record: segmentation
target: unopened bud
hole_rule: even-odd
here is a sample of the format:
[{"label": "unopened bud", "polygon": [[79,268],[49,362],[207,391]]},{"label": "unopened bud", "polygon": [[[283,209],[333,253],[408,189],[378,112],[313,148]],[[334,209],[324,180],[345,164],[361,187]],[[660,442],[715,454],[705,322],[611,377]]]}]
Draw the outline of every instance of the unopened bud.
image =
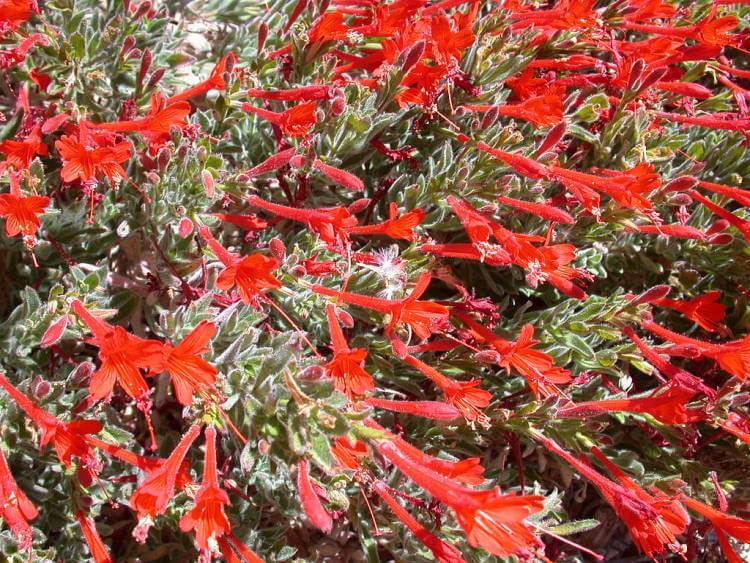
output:
[{"label": "unopened bud", "polygon": [[712,236],[708,238],[708,243],[715,245],[725,245],[733,243],[734,237],[729,233],[721,233]]},{"label": "unopened bud", "polygon": [[166,72],[166,68],[159,68],[152,74],[147,84],[147,90],[157,85]]},{"label": "unopened bud", "polygon": [[493,350],[483,350],[474,354],[473,357],[476,362],[486,364],[497,364],[502,360],[502,356],[497,351]]},{"label": "unopened bud", "polygon": [[695,177],[689,176],[682,176],[677,178],[670,181],[665,187],[665,191],[676,191],[681,192],[690,189],[694,188],[698,181]]},{"label": "unopened bud", "polygon": [[51,390],[51,386],[49,382],[41,377],[42,376],[37,375],[34,379],[32,385],[32,395],[37,401],[41,401],[44,397],[48,395]]},{"label": "unopened bud", "polygon": [[730,225],[728,221],[724,219],[719,219],[712,224],[706,231],[706,235],[709,236],[725,231]]},{"label": "unopened bud", "polygon": [[416,42],[409,48],[401,53],[396,64],[400,67],[401,72],[405,74],[421,60],[424,53],[426,45],[424,39]]},{"label": "unopened bud", "polygon": [[354,319],[350,313],[342,309],[336,308],[336,316],[339,321],[343,327],[348,329],[353,328],[354,324]]},{"label": "unopened bud", "polygon": [[346,108],[346,100],[342,97],[337,97],[333,99],[331,106],[331,111],[333,115],[338,116],[344,112]]},{"label": "unopened bud", "polygon": [[298,373],[297,378],[298,380],[312,381],[319,380],[323,378],[325,374],[325,371],[323,367],[319,365],[312,365],[306,367]]},{"label": "unopened bud", "polygon": [[688,194],[684,193],[675,193],[669,195],[668,199],[668,203],[673,206],[677,206],[681,207],[684,206],[688,206],[692,204],[693,200]]},{"label": "unopened bud", "polygon": [[258,52],[262,51],[268,36],[269,31],[269,27],[266,22],[262,22],[259,27],[257,37],[257,46]]},{"label": "unopened bud", "polygon": [[273,237],[269,243],[269,247],[272,255],[280,261],[284,261],[286,254],[286,249],[284,243],[277,237]]},{"label": "unopened bud", "polygon": [[88,382],[95,369],[95,367],[93,363],[86,361],[79,364],[71,373],[68,380],[77,384],[82,384]]},{"label": "unopened bud", "polygon": [[159,172],[164,172],[166,169],[171,159],[171,152],[168,148],[164,147],[160,149],[157,155],[156,162]]},{"label": "unopened bud", "polygon": [[153,56],[150,49],[146,48],[143,52],[140,68],[138,74],[138,84],[141,84],[147,73],[151,65]]},{"label": "unopened bud", "polygon": [[187,218],[188,217],[184,217],[179,221],[178,232],[179,236],[183,238],[187,237],[192,233],[194,229],[194,225],[191,219]]},{"label": "unopened bud", "polygon": [[644,303],[649,303],[655,300],[661,299],[667,296],[671,291],[671,287],[667,285],[657,285],[634,297],[630,302],[631,305],[636,305]]},{"label": "unopened bud", "polygon": [[348,211],[353,214],[357,214],[365,209],[369,206],[371,202],[371,198],[360,198],[351,203],[348,207]]},{"label": "unopened bud", "polygon": [[129,34],[124,40],[119,55],[121,58],[128,54],[132,48],[133,49],[135,47],[136,41],[135,37]]},{"label": "unopened bud", "polygon": [[209,198],[213,198],[215,193],[215,182],[213,177],[209,170],[203,170],[201,173],[201,180],[206,193]]}]

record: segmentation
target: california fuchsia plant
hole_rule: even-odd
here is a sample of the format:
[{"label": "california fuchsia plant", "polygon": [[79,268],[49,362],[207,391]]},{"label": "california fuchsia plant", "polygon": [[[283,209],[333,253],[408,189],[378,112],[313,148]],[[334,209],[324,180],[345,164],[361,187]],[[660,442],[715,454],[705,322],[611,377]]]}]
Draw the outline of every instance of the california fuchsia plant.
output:
[{"label": "california fuchsia plant", "polygon": [[501,1],[459,0],[193,0],[0,0],[0,260],[0,549],[2,561],[334,561],[731,561],[748,560],[750,539],[750,185],[750,4],[742,0]]}]

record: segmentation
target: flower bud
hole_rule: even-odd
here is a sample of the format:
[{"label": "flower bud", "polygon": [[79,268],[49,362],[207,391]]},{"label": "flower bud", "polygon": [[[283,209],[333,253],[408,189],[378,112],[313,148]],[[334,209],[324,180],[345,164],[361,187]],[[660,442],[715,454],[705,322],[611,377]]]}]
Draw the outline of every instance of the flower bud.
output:
[{"label": "flower bud", "polygon": [[339,321],[344,328],[351,329],[354,325],[354,320],[351,314],[343,309],[337,308],[336,311],[336,316]]},{"label": "flower bud", "polygon": [[194,230],[194,225],[191,219],[187,218],[188,217],[184,217],[179,221],[178,232],[179,236],[183,238],[187,238]]},{"label": "flower bud", "polygon": [[51,390],[51,385],[48,381],[37,375],[34,379],[32,383],[32,393],[34,400],[41,401],[44,397],[48,395]]},{"label": "flower bud", "polygon": [[269,243],[269,247],[272,255],[280,261],[284,261],[286,254],[286,249],[284,244],[280,238],[274,236]]},{"label": "flower bud", "polygon": [[213,198],[215,193],[215,182],[213,177],[209,170],[203,170],[201,173],[201,180],[206,193],[209,198]]}]

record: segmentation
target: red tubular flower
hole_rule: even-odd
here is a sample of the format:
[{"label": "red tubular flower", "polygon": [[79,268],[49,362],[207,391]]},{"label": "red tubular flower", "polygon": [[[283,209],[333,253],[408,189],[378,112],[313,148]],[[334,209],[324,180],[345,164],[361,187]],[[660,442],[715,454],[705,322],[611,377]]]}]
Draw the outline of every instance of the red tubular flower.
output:
[{"label": "red tubular flower", "polygon": [[716,534],[718,540],[729,563],[743,563],[744,559],[737,554],[729,541],[727,535],[735,538],[740,542],[745,544],[750,543],[750,522],[727,514],[708,505],[691,498],[683,494],[680,499],[688,508],[696,512],[711,522]]},{"label": "red tubular flower", "polygon": [[306,459],[301,459],[298,464],[297,485],[301,503],[305,513],[313,525],[326,534],[330,534],[333,523],[331,516],[323,506],[317,494],[314,489],[309,476],[308,467],[308,463]]},{"label": "red tubular flower", "polygon": [[212,216],[224,222],[230,223],[247,231],[261,231],[268,227],[268,223],[260,218],[253,214],[245,215],[213,213]]},{"label": "red tubular flower", "polygon": [[559,123],[563,120],[563,102],[561,97],[554,95],[542,95],[529,98],[515,104],[496,105],[473,104],[467,104],[462,107],[469,111],[488,111],[495,108],[499,114],[508,117],[520,119],[528,121],[539,127],[546,127],[553,126]]},{"label": "red tubular flower", "polygon": [[281,101],[306,101],[325,100],[331,97],[332,86],[322,85],[311,85],[309,86],[302,86],[284,90],[265,90],[257,88],[250,88],[247,92],[247,96],[263,99]]},{"label": "red tubular flower", "polygon": [[549,177],[549,170],[547,166],[537,161],[524,156],[508,152],[493,148],[483,142],[478,142],[476,145],[478,149],[489,154],[495,158],[500,160],[509,166],[520,175],[532,179],[540,179]]},{"label": "red tubular flower", "polygon": [[409,414],[435,420],[454,420],[462,416],[462,413],[455,407],[448,403],[433,401],[405,401],[381,399],[373,397],[369,397],[362,402],[368,406],[405,414]]},{"label": "red tubular flower", "polygon": [[145,138],[149,146],[149,151],[154,155],[160,147],[170,139],[172,127],[183,129],[187,124],[186,117],[192,112],[190,104],[186,101],[166,102],[162,94],[156,93],[151,96],[149,113],[143,118],[125,121],[120,121],[104,123],[87,122],[88,126],[96,129],[117,132],[136,132]]},{"label": "red tubular flower", "polygon": [[632,328],[628,327],[623,327],[623,333],[634,342],[645,358],[653,367],[672,381],[680,384],[681,386],[703,392],[708,397],[715,397],[715,391],[704,384],[701,379],[686,371],[671,364],[635,334]]},{"label": "red tubular flower", "polygon": [[227,493],[219,486],[216,456],[216,429],[210,426],[205,429],[205,456],[203,478],[201,486],[195,496],[193,508],[186,513],[180,521],[180,529],[184,532],[194,531],[196,544],[200,552],[203,561],[210,562],[213,557],[222,555],[217,540],[231,532],[231,527],[224,511],[224,506],[230,503]]},{"label": "red tubular flower", "polygon": [[558,223],[571,225],[575,223],[573,217],[565,211],[548,204],[533,202],[528,202],[508,197],[498,196],[496,200],[503,204],[540,217],[547,220]]},{"label": "red tubular flower", "polygon": [[355,226],[349,229],[349,233],[355,235],[374,235],[381,234],[396,239],[411,241],[415,240],[414,228],[421,224],[427,214],[421,209],[415,209],[405,213],[399,217],[397,204],[392,202],[389,207],[389,219],[382,223],[378,224]]},{"label": "red tubular flower", "polygon": [[484,423],[488,421],[488,417],[481,411],[488,406],[492,398],[490,393],[477,387],[481,384],[481,380],[473,379],[466,382],[454,380],[442,374],[430,366],[408,354],[404,359],[408,364],[417,369],[434,382],[445,394],[447,402],[451,404],[463,414],[467,421]]},{"label": "red tubular flower", "polygon": [[423,466],[404,454],[391,442],[382,442],[377,445],[378,451],[404,474],[434,497],[449,506],[453,511],[459,524],[465,531],[469,544],[474,547],[480,547],[494,555],[508,557],[512,555],[528,556],[530,550],[541,548],[541,543],[528,527],[526,519],[543,508],[543,497],[534,495],[520,496],[513,494],[502,494],[498,488],[478,491],[459,484]]},{"label": "red tubular flower", "polygon": [[405,509],[401,505],[390,493],[384,483],[376,480],[371,489],[376,492],[405,526],[432,552],[436,560],[440,563],[463,563],[464,561],[460,551],[454,546],[443,541],[433,534],[423,526]]},{"label": "red tubular flower", "polygon": [[13,477],[2,449],[0,449],[0,516],[8,526],[18,542],[20,549],[26,551],[32,549],[33,533],[29,521],[34,520],[38,515],[38,511],[25,494],[18,486]]},{"label": "red tubular flower", "polygon": [[0,31],[4,32],[8,30],[13,30],[21,24],[25,22],[30,18],[32,13],[40,13],[35,0],[4,0],[0,5]]},{"label": "red tubular flower", "polygon": [[246,174],[251,178],[273,171],[277,170],[288,164],[296,154],[296,148],[290,148],[285,150],[275,153],[259,164],[247,171]]},{"label": "red tubular flower", "polygon": [[628,477],[616,466],[595,448],[591,451],[617,479],[619,484],[599,474],[587,461],[576,458],[550,439],[537,434],[537,439],[549,450],[563,458],[581,474],[594,484],[603,497],[627,526],[636,545],[644,553],[653,559],[670,551],[674,553],[682,553],[682,547],[676,538],[685,532],[690,519],[682,506],[674,499],[668,497],[660,491],[654,489],[651,494],[642,488]]},{"label": "red tubular flower", "polygon": [[179,101],[188,100],[207,93],[212,90],[223,90],[227,87],[223,76],[227,69],[228,65],[234,65],[237,58],[233,52],[225,54],[215,66],[207,79],[185,90],[166,99],[168,105]]},{"label": "red tubular flower", "polygon": [[19,141],[7,139],[0,143],[0,153],[7,155],[5,160],[0,167],[5,168],[11,167],[17,170],[24,170],[28,168],[31,162],[37,155],[46,157],[49,153],[47,145],[41,141],[40,128],[36,127],[25,139]]},{"label": "red tubular flower", "polygon": [[721,322],[726,317],[726,306],[717,301],[721,296],[721,291],[715,290],[698,296],[689,300],[678,300],[665,297],[651,301],[655,305],[675,310],[681,313],[704,329],[710,332],[721,332],[723,326]]},{"label": "red tubular flower", "polygon": [[705,418],[699,410],[687,408],[687,403],[698,393],[694,388],[686,387],[678,383],[670,382],[657,389],[645,397],[603,400],[583,402],[567,405],[558,411],[558,416],[569,418],[586,418],[596,413],[615,412],[631,412],[651,415],[657,420],[666,424],[685,424],[689,422],[697,422]]},{"label": "red tubular flower", "polygon": [[144,401],[150,390],[140,370],[144,369],[159,372],[162,361],[162,345],[159,341],[143,339],[129,333],[123,327],[111,325],[91,314],[79,300],[74,300],[70,306],[76,314],[88,327],[92,334],[91,343],[99,348],[100,367],[92,377],[89,390],[94,400],[108,399],[112,394],[116,381],[120,384],[125,392],[136,401]]},{"label": "red tubular flower", "polygon": [[718,344],[695,339],[683,336],[667,329],[650,320],[646,320],[642,324],[643,328],[664,339],[681,346],[685,346],[696,351],[700,354],[712,359],[723,369],[741,380],[746,381],[750,379],[750,334],[742,339]]},{"label": "red tubular flower", "polygon": [[726,420],[719,422],[720,426],[727,432],[749,445],[750,445],[750,420],[734,412],[728,412]]},{"label": "red tubular flower", "polygon": [[700,188],[728,197],[747,207],[750,207],[750,191],[739,188],[738,187],[730,186],[699,180],[697,184]]},{"label": "red tubular flower", "polygon": [[643,225],[636,225],[635,230],[641,233],[653,235],[659,235],[668,237],[671,236],[678,238],[698,240],[703,241],[708,240],[705,233],[695,228],[688,225],[683,225],[677,224]]},{"label": "red tubular flower", "polygon": [[365,188],[363,181],[354,175],[344,170],[326,164],[316,158],[313,162],[313,168],[317,169],[334,182],[352,191],[363,191]]},{"label": "red tubular flower", "polygon": [[10,183],[10,193],[0,195],[0,216],[6,219],[5,232],[10,238],[20,234],[24,237],[34,237],[41,224],[38,216],[44,213],[49,202],[49,197],[36,195],[24,196],[20,189],[20,181],[11,174]]},{"label": "red tubular flower", "polygon": [[325,365],[325,369],[333,380],[335,388],[342,393],[346,394],[351,400],[358,398],[375,388],[373,377],[364,369],[364,363],[367,356],[367,351],[361,348],[349,348],[338,321],[336,314],[336,307],[332,304],[328,304],[326,310],[329,329],[333,346],[333,359]]},{"label": "red tubular flower", "polygon": [[303,209],[285,206],[266,201],[256,196],[252,195],[248,197],[248,202],[252,205],[275,215],[299,222],[303,222],[325,242],[330,245],[340,245],[348,243],[348,234],[350,229],[357,225],[357,219],[344,207],[313,209]]},{"label": "red tubular flower", "polygon": [[282,287],[281,282],[273,276],[271,272],[279,267],[279,263],[275,258],[256,253],[243,257],[228,251],[214,238],[205,226],[200,226],[199,231],[204,239],[226,268],[220,274],[216,281],[217,289],[225,291],[236,287],[243,302],[247,304],[256,304],[263,294],[266,289],[276,289]]},{"label": "red tubular flower", "polygon": [[[473,250],[464,244],[436,245],[423,245],[420,249],[444,255],[479,259],[493,265],[515,264],[527,270],[527,281],[534,288],[541,282],[547,282],[552,284],[565,294],[578,299],[586,298],[586,293],[574,282],[581,278],[591,278],[587,272],[574,268],[569,265],[576,258],[576,248],[572,245],[566,244],[534,246],[534,243],[545,242],[544,238],[538,236],[513,233],[476,210],[465,201],[450,196],[446,199],[463,224],[466,231],[473,244]],[[497,242],[491,242],[493,237]]]},{"label": "red tubular flower", "polygon": [[174,389],[175,395],[180,403],[184,405],[192,404],[194,395],[214,388],[218,371],[201,356],[209,351],[208,344],[216,333],[216,325],[204,320],[199,323],[187,337],[174,347],[169,343],[164,344],[162,349],[164,356],[164,369],[170,375]]},{"label": "red tubular flower", "polygon": [[658,189],[661,185],[661,178],[650,164],[642,163],[623,172],[608,172],[601,176],[571,170],[557,166],[550,166],[551,174],[569,189],[575,193],[575,186],[582,186],[605,194],[617,202],[620,206],[648,213],[652,213],[653,205],[645,195]]},{"label": "red tubular flower", "polygon": [[164,513],[170,500],[174,496],[178,478],[181,473],[183,461],[190,447],[200,433],[200,426],[194,424],[185,434],[166,460],[155,469],[149,472],[143,481],[132,494],[130,501],[131,509],[137,512],[139,523],[133,531],[133,537],[141,543],[145,542],[149,530],[155,517]]},{"label": "red tubular flower", "polygon": [[[143,456],[108,443],[92,436],[85,436],[86,440],[90,445],[114,458],[129,464],[147,473],[150,473],[162,467],[167,460],[160,458]],[[179,468],[176,480],[176,488],[180,490],[184,489],[192,481],[188,473],[188,464],[184,461]]]},{"label": "red tubular flower", "polygon": [[451,461],[434,457],[413,446],[398,436],[388,431],[369,417],[365,422],[368,426],[377,430],[382,434],[405,456],[409,458],[414,462],[448,479],[467,485],[482,485],[485,481],[483,468],[478,457],[467,458],[457,461]]},{"label": "red tubular flower", "polygon": [[317,122],[316,112],[317,104],[315,101],[310,101],[301,103],[280,113],[271,111],[256,107],[248,103],[242,103],[242,109],[253,113],[279,127],[285,135],[292,137],[307,137],[311,129]]},{"label": "red tubular flower", "polygon": [[41,430],[40,447],[42,451],[46,445],[51,442],[59,460],[65,467],[71,467],[73,458],[78,458],[78,478],[86,486],[91,484],[93,477],[99,471],[99,465],[91,448],[87,442],[87,435],[98,433],[104,427],[99,421],[87,420],[64,422],[35,404],[8,381],[4,375],[0,372],[0,384],[16,403],[25,413]]},{"label": "red tubular flower", "polygon": [[95,563],[112,563],[112,558],[107,548],[96,529],[95,522],[80,510],[76,510],[76,516],[89,548],[92,558]]},{"label": "red tubular flower", "polygon": [[687,193],[694,199],[710,210],[711,212],[725,220],[730,224],[741,232],[746,240],[750,243],[750,222],[737,216],[733,213],[716,204],[695,190],[689,190]]},{"label": "red tubular flower", "polygon": [[419,301],[418,298],[426,291],[431,279],[430,272],[424,272],[418,279],[410,295],[402,300],[391,300],[345,292],[336,291],[317,284],[312,286],[312,290],[320,294],[334,297],[346,303],[359,306],[392,316],[385,330],[391,335],[397,326],[404,324],[408,325],[420,339],[426,339],[436,331],[440,330],[448,324],[449,311],[446,306],[428,301]]},{"label": "red tubular flower", "polygon": [[571,382],[570,372],[566,369],[555,366],[552,357],[544,352],[532,348],[540,342],[533,339],[534,331],[533,325],[529,324],[524,325],[516,342],[510,342],[500,337],[482,325],[466,314],[461,313],[457,315],[472,332],[474,337],[486,343],[501,355],[498,364],[508,370],[512,368],[522,375],[536,397],[544,397],[560,395],[559,385]]},{"label": "red tubular flower", "polygon": [[227,559],[227,563],[264,563],[264,561],[254,552],[246,546],[230,532],[228,534],[217,539],[219,549],[222,555]]},{"label": "red tubular flower", "polygon": [[654,85],[657,89],[677,94],[682,96],[695,98],[698,99],[707,99],[713,96],[713,92],[709,89],[699,84],[687,82],[671,81],[659,81]]},{"label": "red tubular flower", "polygon": [[132,146],[129,141],[123,141],[110,146],[97,146],[93,144],[90,136],[84,133],[82,129],[77,138],[71,135],[62,136],[54,145],[60,154],[63,164],[60,174],[63,181],[69,183],[79,180],[83,182],[93,182],[105,177],[115,184],[119,183],[126,175],[122,164],[130,159]]},{"label": "red tubular flower", "polygon": [[714,129],[720,129],[734,131],[750,131],[750,118],[733,118],[734,114],[721,115],[719,114],[712,114],[696,116],[690,116],[661,111],[653,111],[652,114],[661,119],[678,123]]}]

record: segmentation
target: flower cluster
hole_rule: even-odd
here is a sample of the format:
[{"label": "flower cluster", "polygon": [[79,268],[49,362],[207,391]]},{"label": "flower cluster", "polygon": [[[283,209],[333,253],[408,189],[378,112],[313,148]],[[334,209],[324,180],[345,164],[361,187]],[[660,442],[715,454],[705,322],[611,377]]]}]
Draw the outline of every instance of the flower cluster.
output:
[{"label": "flower cluster", "polygon": [[750,266],[750,69],[750,8],[741,0],[674,4],[661,0],[620,1],[346,0],[261,4],[247,0],[166,1],[0,0],[0,122],[0,255],[4,263],[0,301],[0,404],[3,413],[0,458],[0,554],[9,561],[156,561],[417,560],[460,561],[611,559],[629,557],[744,560],[749,542]]}]

